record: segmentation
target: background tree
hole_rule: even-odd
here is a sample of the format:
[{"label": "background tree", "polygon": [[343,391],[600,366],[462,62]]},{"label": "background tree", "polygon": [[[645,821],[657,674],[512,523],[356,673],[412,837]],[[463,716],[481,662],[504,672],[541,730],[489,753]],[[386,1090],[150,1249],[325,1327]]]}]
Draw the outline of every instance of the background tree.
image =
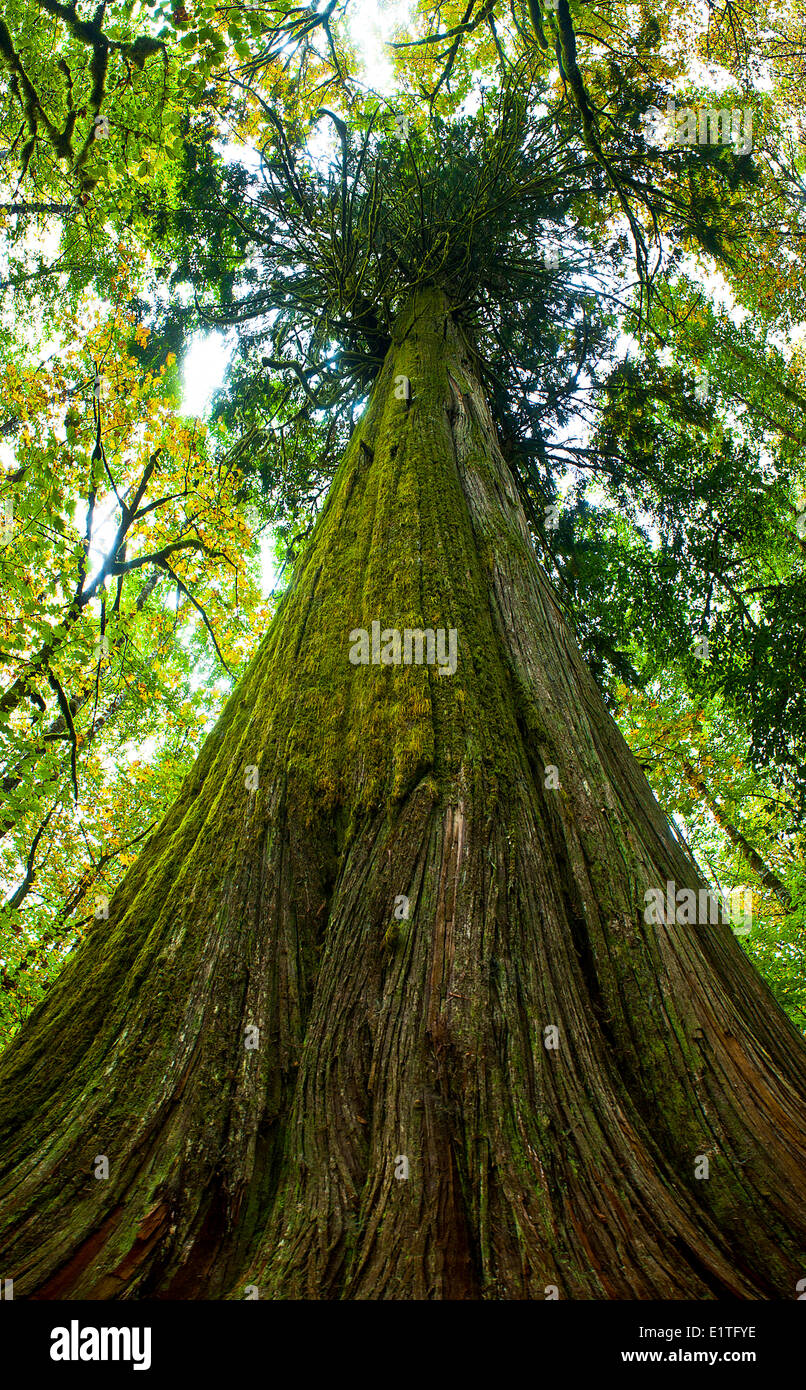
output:
[{"label": "background tree", "polygon": [[[121,307],[109,318],[87,303],[78,315],[63,314],[55,341],[4,344],[2,371],[6,450],[13,460],[0,489],[3,529],[0,569],[3,591],[0,720],[3,774],[0,801],[0,871],[7,887],[0,929],[4,1031],[19,1022],[94,914],[103,915],[110,890],[176,791],[206,727],[250,646],[249,622],[266,620],[255,568],[254,525],[233,502],[242,484],[234,464],[217,461],[215,433],[177,411],[176,369],[172,357],[155,375],[143,369],[129,349],[149,336],[124,293],[128,272],[120,269]],[[150,760],[156,776],[142,780]]]}]

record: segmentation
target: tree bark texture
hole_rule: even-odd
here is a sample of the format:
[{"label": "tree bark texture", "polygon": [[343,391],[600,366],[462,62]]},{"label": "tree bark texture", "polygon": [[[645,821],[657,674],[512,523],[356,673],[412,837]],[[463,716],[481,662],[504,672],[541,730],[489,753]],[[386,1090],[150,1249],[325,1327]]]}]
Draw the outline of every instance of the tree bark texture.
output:
[{"label": "tree bark texture", "polygon": [[[645,890],[703,886],[606,709],[533,548],[513,481],[502,459],[473,351],[444,294],[423,289],[400,314],[392,346],[314,533],[272,625],[172,807],[81,947],[0,1061],[0,1265],[20,1297],[242,1298],[253,1284],[262,1298],[539,1299],[759,1298],[792,1297],[806,1270],[806,1047],[724,924],[646,923]],[[428,664],[351,664],[351,631],[455,628],[459,663],[451,676]]]}]

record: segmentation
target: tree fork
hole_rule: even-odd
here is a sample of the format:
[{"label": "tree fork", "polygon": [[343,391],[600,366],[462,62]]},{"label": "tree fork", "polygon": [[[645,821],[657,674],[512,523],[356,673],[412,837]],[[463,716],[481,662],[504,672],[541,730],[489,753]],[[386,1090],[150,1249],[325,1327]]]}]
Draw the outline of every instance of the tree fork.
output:
[{"label": "tree fork", "polygon": [[[703,886],[607,711],[533,550],[517,491],[500,452],[473,351],[443,292],[420,289],[401,313],[387,358],[290,589],[174,804],[81,947],[0,1061],[0,1260],[21,1297],[245,1297],[250,1284],[265,1298],[582,1298],[790,1298],[804,1272],[805,1045],[724,924],[646,923],[646,889]],[[459,634],[456,672],[440,675],[433,664],[351,664],[351,640],[375,621],[384,630],[441,629]]]}]

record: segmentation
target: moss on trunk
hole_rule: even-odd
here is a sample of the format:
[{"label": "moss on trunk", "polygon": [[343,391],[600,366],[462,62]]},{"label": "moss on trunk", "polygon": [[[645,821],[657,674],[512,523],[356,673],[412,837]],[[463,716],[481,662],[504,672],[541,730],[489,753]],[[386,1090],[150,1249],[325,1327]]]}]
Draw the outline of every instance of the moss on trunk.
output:
[{"label": "moss on trunk", "polygon": [[[605,708],[531,545],[520,503],[500,453],[472,351],[443,293],[428,289],[411,300],[287,597],[173,807],[82,947],[0,1062],[0,1241],[3,1270],[23,1297],[241,1297],[255,1283],[262,1297],[543,1298],[549,1285],[570,1298],[790,1297],[804,1270],[804,1045],[724,925],[645,922],[645,889],[702,886]],[[450,676],[427,664],[352,664],[354,633],[382,629],[456,629],[459,662]],[[95,1156],[108,1156],[109,1178],[94,1177]]]}]

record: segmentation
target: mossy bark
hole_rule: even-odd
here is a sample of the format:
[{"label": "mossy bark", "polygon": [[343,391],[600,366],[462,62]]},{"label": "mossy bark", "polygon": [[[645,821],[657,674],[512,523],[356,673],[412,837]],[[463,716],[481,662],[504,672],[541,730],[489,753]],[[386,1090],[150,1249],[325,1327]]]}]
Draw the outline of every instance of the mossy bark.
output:
[{"label": "mossy bark", "polygon": [[[806,1270],[806,1048],[725,926],[645,922],[645,889],[702,886],[603,704],[531,547],[522,509],[498,447],[472,350],[441,291],[421,291],[403,311],[365,416],[347,450],[316,531],[277,616],[174,805],[83,945],[0,1062],[0,1266],[20,1297],[241,1297],[251,1284],[266,1298],[540,1298],[631,1298],[792,1297]],[[433,665],[352,665],[350,633],[376,622],[384,629],[457,629],[458,669],[440,676]],[[108,1157],[109,1177],[95,1178],[96,1156]]]}]

